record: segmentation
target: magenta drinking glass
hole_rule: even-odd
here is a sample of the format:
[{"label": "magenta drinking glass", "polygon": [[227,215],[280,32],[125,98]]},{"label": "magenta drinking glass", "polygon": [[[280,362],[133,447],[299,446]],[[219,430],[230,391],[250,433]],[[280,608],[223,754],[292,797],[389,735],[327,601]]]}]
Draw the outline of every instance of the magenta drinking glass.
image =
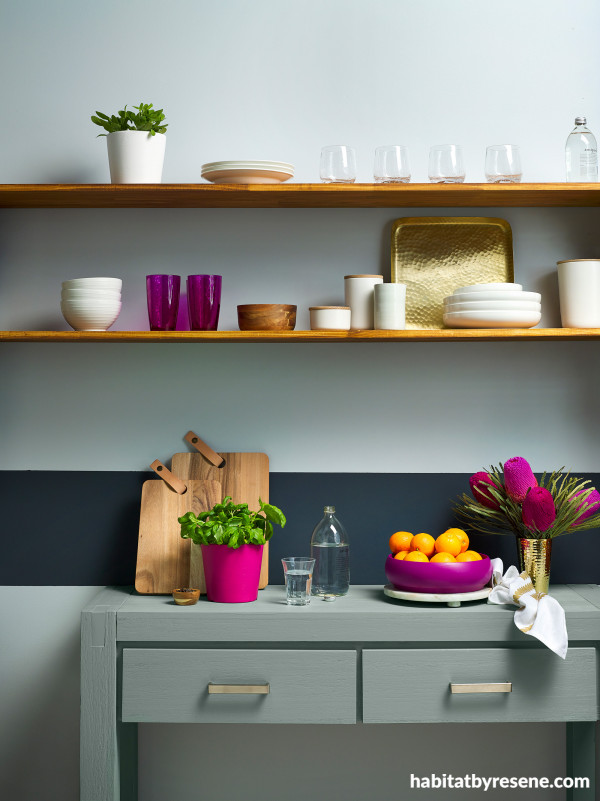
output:
[{"label": "magenta drinking glass", "polygon": [[176,275],[157,274],[146,276],[147,298],[150,331],[172,331],[176,329],[176,324],[179,304],[180,290],[180,276]]},{"label": "magenta drinking glass", "polygon": [[188,275],[187,280],[187,298],[190,330],[199,330],[204,331],[217,330],[220,307],[222,276],[218,275]]}]

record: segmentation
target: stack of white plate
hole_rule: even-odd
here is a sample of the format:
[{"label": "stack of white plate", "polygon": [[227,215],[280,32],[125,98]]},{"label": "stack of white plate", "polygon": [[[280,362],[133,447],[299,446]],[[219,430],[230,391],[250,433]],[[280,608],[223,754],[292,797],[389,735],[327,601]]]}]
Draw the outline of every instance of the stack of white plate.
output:
[{"label": "stack of white plate", "polygon": [[476,284],[458,288],[453,295],[444,299],[443,321],[446,326],[452,328],[531,328],[538,324],[541,318],[541,297],[539,293],[523,291],[522,285],[513,283],[493,283],[489,284]]},{"label": "stack of white plate", "polygon": [[106,277],[93,277],[87,278],[72,279],[62,283],[61,302],[61,310],[66,321],[77,331],[106,331],[116,320],[120,312],[122,304],[121,299],[122,279]]},{"label": "stack of white plate", "polygon": [[251,161],[222,161],[203,164],[201,170],[202,177],[206,180],[216,184],[230,183],[235,184],[277,184],[285,181],[294,176],[294,166],[286,162],[250,160]]}]

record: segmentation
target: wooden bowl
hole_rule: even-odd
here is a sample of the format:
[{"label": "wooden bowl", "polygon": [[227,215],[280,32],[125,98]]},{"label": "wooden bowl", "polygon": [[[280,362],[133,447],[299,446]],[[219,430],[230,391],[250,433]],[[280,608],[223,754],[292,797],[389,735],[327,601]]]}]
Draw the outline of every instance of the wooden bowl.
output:
[{"label": "wooden bowl", "polygon": [[238,322],[240,331],[255,331],[262,330],[267,331],[286,330],[290,331],[295,329],[297,305],[271,304],[246,304],[237,306]]},{"label": "wooden bowl", "polygon": [[175,603],[178,605],[192,605],[198,602],[200,595],[200,590],[192,588],[180,588],[172,590],[172,595]]}]

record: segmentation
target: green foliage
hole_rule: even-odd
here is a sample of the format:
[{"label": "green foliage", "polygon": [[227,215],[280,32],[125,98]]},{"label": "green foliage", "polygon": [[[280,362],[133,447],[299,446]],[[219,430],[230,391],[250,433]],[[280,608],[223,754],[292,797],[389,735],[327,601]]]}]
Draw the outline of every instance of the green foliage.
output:
[{"label": "green foliage", "polygon": [[126,106],[115,115],[109,116],[96,110],[96,116],[91,116],[91,121],[106,130],[107,134],[100,134],[97,136],[105,136],[112,132],[129,130],[142,131],[147,131],[149,135],[153,136],[157,133],[162,134],[166,133],[167,124],[163,123],[165,116],[162,109],[154,110],[152,104],[141,103],[136,107],[132,107],[138,112],[128,111]]},{"label": "green foliage", "polygon": [[[600,512],[592,515],[580,523],[576,522],[583,510],[578,508],[588,497],[594,488],[586,486],[591,483],[562,472],[563,468],[550,474],[544,473],[538,482],[539,486],[547,489],[552,495],[556,511],[556,518],[552,526],[544,532],[533,532],[524,525],[522,518],[522,506],[509,497],[505,489],[502,463],[498,468],[490,467],[488,473],[496,486],[485,484],[485,492],[492,496],[499,504],[499,510],[489,509],[471,496],[463,493],[455,504],[453,510],[458,519],[467,527],[477,532],[489,534],[508,534],[512,533],[521,538],[540,539],[549,539],[568,533],[600,527]],[[576,494],[583,490],[581,495]]]},{"label": "green foliage", "polygon": [[181,537],[190,539],[196,544],[225,544],[235,549],[244,544],[265,544],[273,534],[273,523],[285,527],[286,518],[280,509],[259,499],[260,510],[251,512],[247,504],[233,504],[231,496],[227,496],[222,502],[215,505],[211,510],[201,513],[197,516],[191,511],[177,519],[181,525]]}]

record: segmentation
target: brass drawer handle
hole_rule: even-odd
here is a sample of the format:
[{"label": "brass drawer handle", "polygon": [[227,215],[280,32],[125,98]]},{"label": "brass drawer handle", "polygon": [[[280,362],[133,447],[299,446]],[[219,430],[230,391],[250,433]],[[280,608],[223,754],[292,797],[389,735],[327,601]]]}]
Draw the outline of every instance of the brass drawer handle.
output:
[{"label": "brass drawer handle", "polygon": [[265,695],[270,693],[270,684],[268,683],[256,685],[246,684],[217,684],[210,682],[208,684],[208,694],[240,694]]},{"label": "brass drawer handle", "polygon": [[508,693],[512,692],[512,682],[503,682],[501,683],[467,683],[461,684],[451,683],[450,686],[451,693],[456,694],[470,694],[493,693]]}]

